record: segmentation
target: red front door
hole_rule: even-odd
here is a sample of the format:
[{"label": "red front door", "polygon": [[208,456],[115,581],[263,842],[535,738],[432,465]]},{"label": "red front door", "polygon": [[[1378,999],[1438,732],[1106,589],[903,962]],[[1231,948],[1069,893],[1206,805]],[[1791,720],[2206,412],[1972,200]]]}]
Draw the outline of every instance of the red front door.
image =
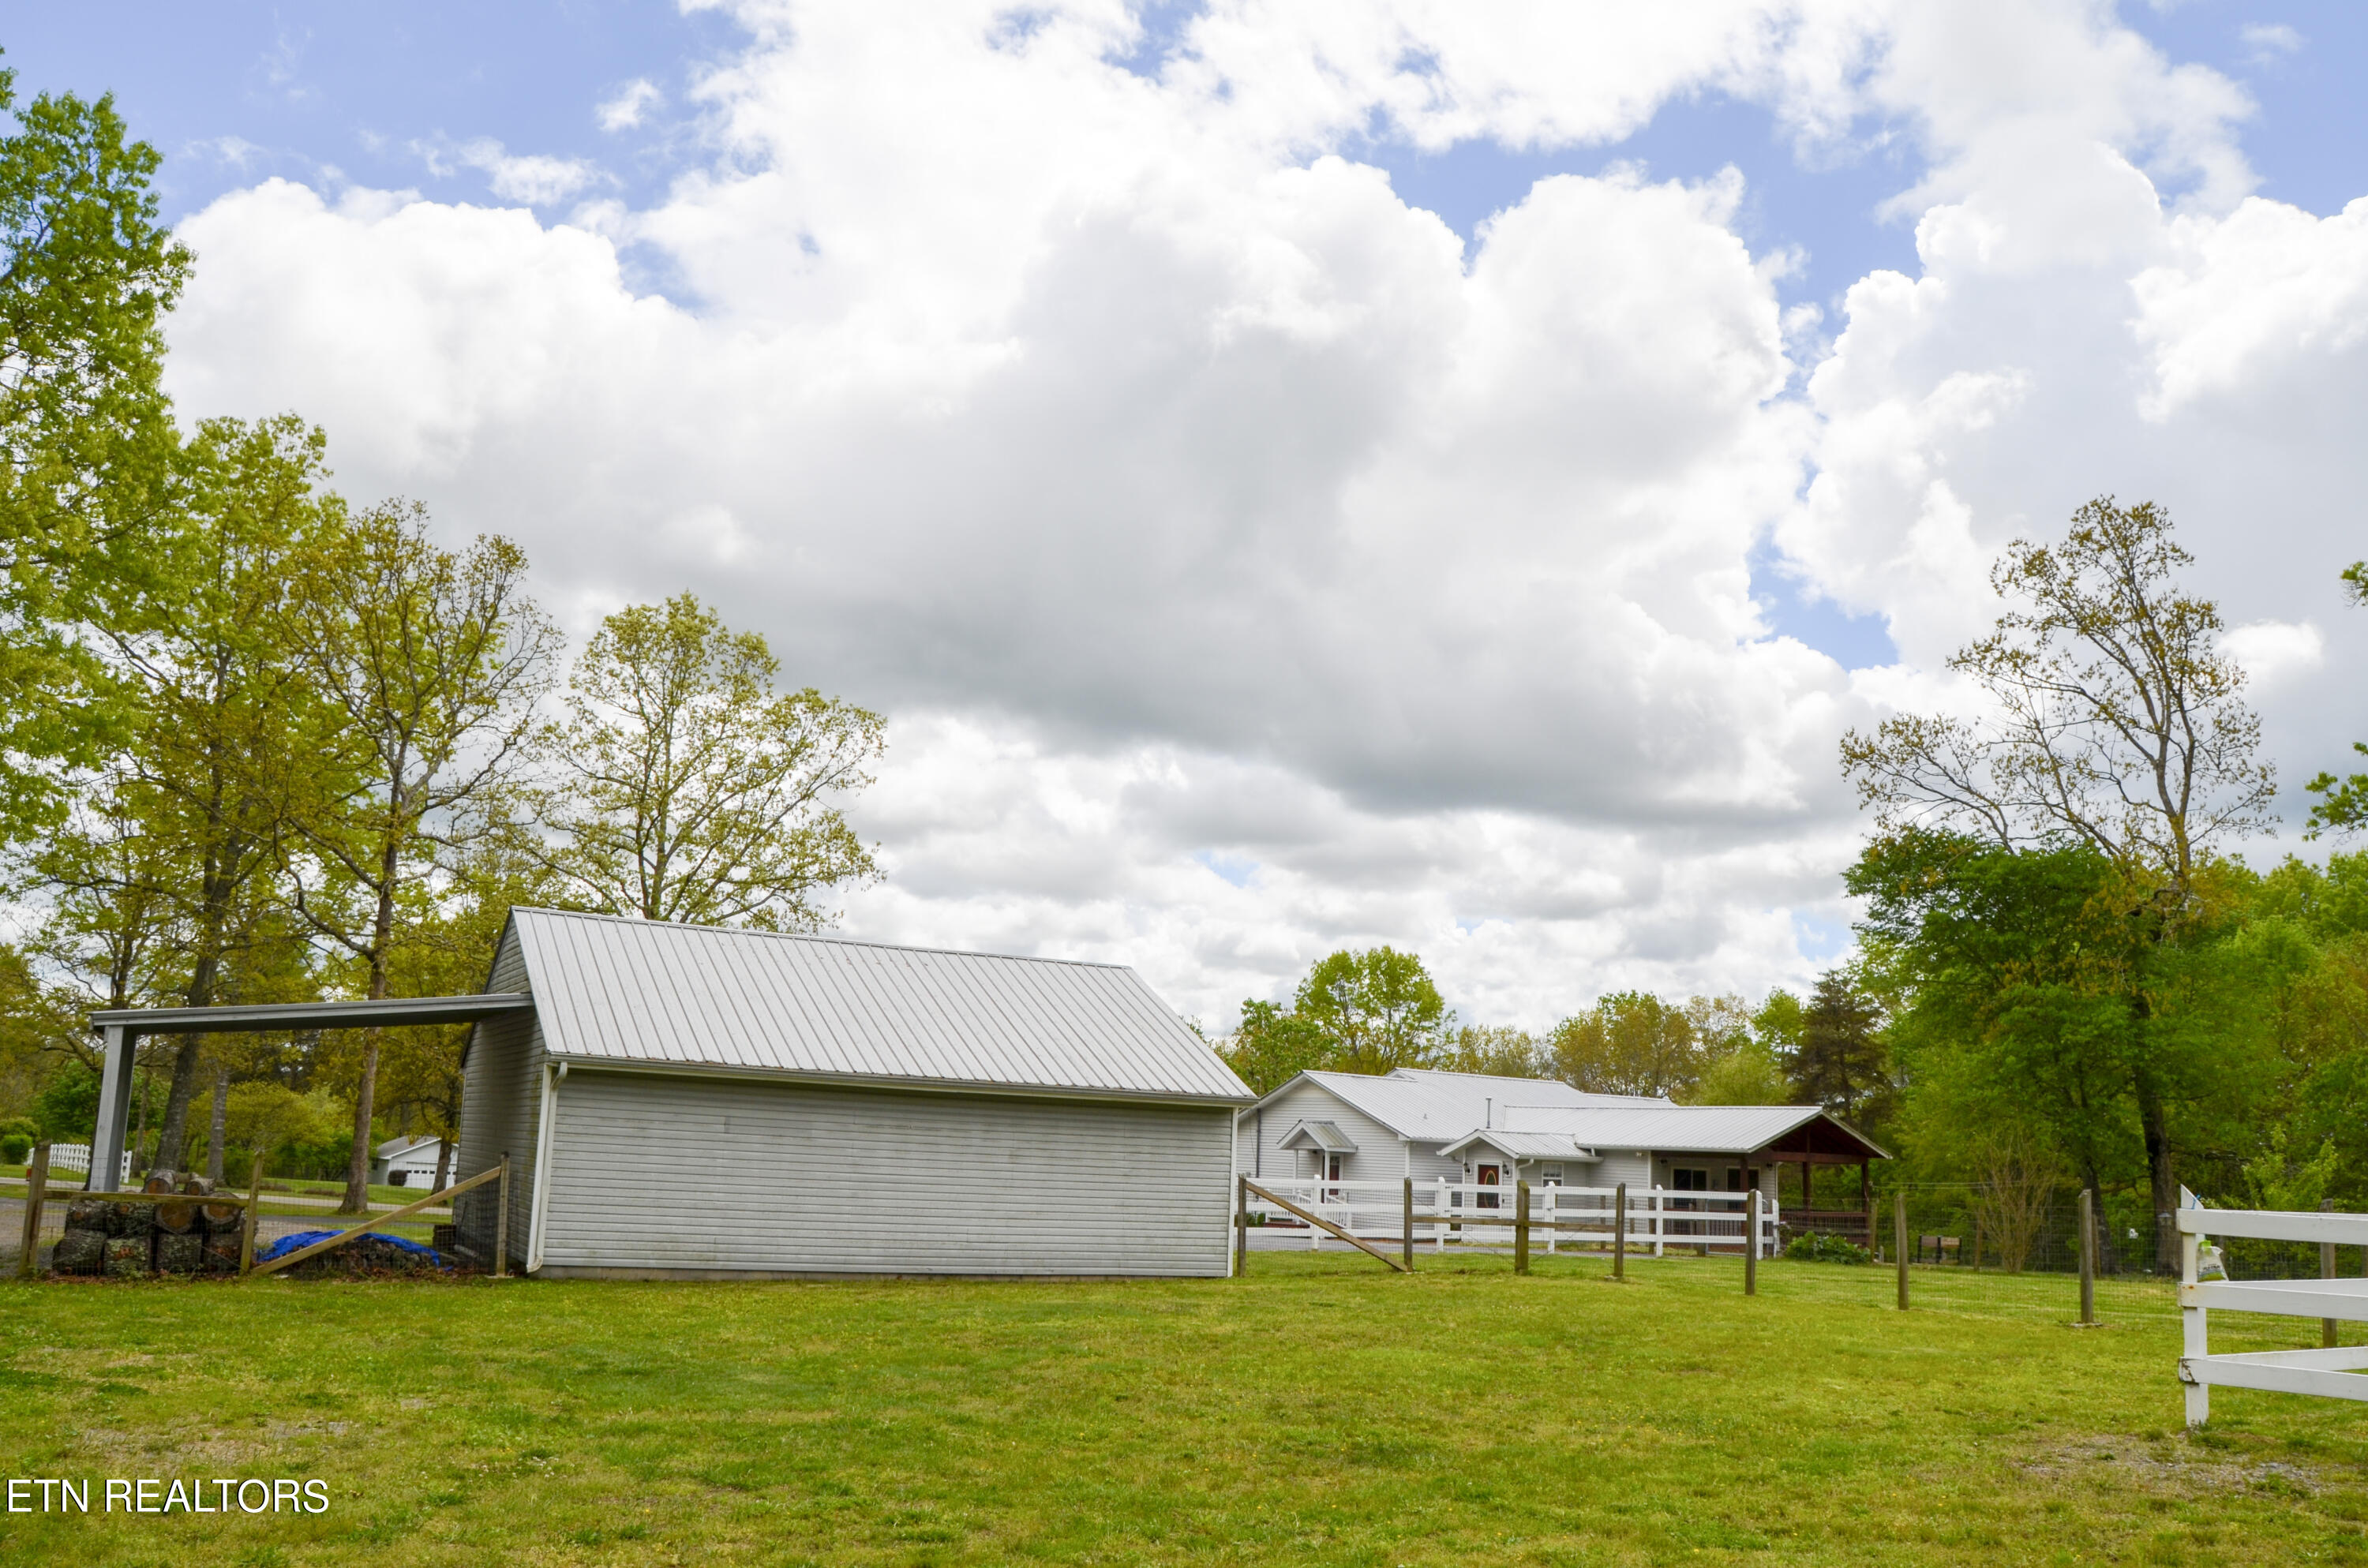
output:
[{"label": "red front door", "polygon": [[[1501,1168],[1496,1165],[1483,1165],[1478,1167],[1478,1185],[1493,1187],[1501,1185]],[[1478,1208],[1494,1209],[1499,1207],[1499,1199],[1497,1194],[1483,1194],[1478,1197]]]}]

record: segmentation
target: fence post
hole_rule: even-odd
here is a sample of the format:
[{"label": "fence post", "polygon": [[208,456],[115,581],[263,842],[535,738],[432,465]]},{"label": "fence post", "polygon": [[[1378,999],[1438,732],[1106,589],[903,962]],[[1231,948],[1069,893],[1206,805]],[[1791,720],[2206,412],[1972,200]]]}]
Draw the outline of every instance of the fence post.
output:
[{"label": "fence post", "polygon": [[1647,1195],[1652,1256],[1657,1259],[1664,1256],[1665,1208],[1663,1190],[1655,1185]]},{"label": "fence post", "polygon": [[1234,1219],[1235,1227],[1234,1246],[1234,1276],[1238,1278],[1246,1277],[1247,1253],[1247,1240],[1248,1228],[1247,1194],[1248,1176],[1236,1174],[1236,1202]]},{"label": "fence post", "polygon": [[1745,1251],[1745,1295],[1756,1296],[1757,1281],[1757,1265],[1759,1258],[1760,1236],[1760,1193],[1756,1187],[1749,1190],[1748,1199],[1747,1236]]},{"label": "fence post", "polygon": [[510,1158],[506,1151],[500,1160],[500,1176],[497,1181],[497,1210],[495,1245],[495,1251],[494,1278],[507,1278],[507,1233],[508,1229],[510,1180],[509,1176]]},{"label": "fence post", "polygon": [[[2208,1326],[2206,1310],[2195,1301],[2192,1290],[2197,1283],[2200,1250],[2205,1237],[2183,1230],[2180,1232],[2180,1294],[2182,1327],[2182,1359],[2208,1357]],[[2188,1382],[2184,1389],[2185,1423],[2191,1429],[2204,1425],[2209,1419],[2209,1385],[2199,1381]],[[2179,1190],[2178,1202],[2182,1209],[2197,1206],[2192,1194],[2182,1186]]]},{"label": "fence post", "polygon": [[[2320,1274],[2323,1280],[2336,1278],[2336,1250],[2333,1243],[2323,1243],[2319,1244],[2320,1259]],[[2335,1347],[2338,1343],[2338,1319],[2328,1318],[2321,1321],[2323,1347]],[[2319,1207],[2321,1211],[2332,1211],[2334,1208],[2333,1199],[2323,1200]]]},{"label": "fence post", "polygon": [[1518,1274],[1527,1274],[1530,1270],[1531,1236],[1530,1233],[1531,1188],[1527,1180],[1517,1180],[1515,1227],[1515,1269]]},{"label": "fence post", "polygon": [[1406,1272],[1413,1273],[1415,1246],[1414,1229],[1414,1186],[1411,1176],[1404,1177],[1402,1203],[1402,1257]]},{"label": "fence post", "polygon": [[19,1276],[28,1279],[35,1278],[38,1272],[38,1253],[50,1155],[50,1143],[46,1140],[36,1146],[27,1175],[27,1193]]},{"label": "fence post", "polygon": [[2096,1234],[2093,1193],[2084,1187],[2078,1194],[2078,1222],[2079,1258],[2079,1322],[2084,1325],[2092,1325],[2096,1323],[2095,1303]]},{"label": "fence post", "polygon": [[1615,1185],[1613,1227],[1613,1278],[1624,1280],[1624,1269],[1628,1224],[1626,1189],[1623,1182]]},{"label": "fence post", "polygon": [[1907,1247],[1907,1222],[1905,1195],[1903,1191],[1895,1194],[1895,1254],[1896,1260],[1897,1308],[1904,1312],[1909,1310],[1910,1301],[1909,1260]]},{"label": "fence post", "polygon": [[261,1179],[264,1158],[259,1152],[253,1158],[248,1201],[242,1218],[239,1273],[243,1276],[249,1274],[253,1267]]}]

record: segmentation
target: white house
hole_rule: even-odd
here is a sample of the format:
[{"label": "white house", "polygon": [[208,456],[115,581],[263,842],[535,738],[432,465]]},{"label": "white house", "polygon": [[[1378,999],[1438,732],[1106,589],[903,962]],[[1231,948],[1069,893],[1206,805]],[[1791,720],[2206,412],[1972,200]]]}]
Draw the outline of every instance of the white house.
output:
[{"label": "white house", "polygon": [[371,1183],[399,1186],[427,1186],[433,1183],[439,1168],[450,1169],[444,1164],[445,1142],[439,1137],[397,1138],[383,1142],[375,1148],[370,1177]]},{"label": "white house", "polygon": [[1402,1068],[1383,1077],[1315,1071],[1301,1074],[1240,1113],[1236,1170],[1256,1179],[1376,1181],[1408,1177],[1491,1186],[1514,1184],[1679,1190],[1777,1192],[1776,1171],[1783,1164],[1865,1165],[1887,1153],[1818,1107],[1683,1107],[1665,1098],[1589,1094],[1558,1082]]}]

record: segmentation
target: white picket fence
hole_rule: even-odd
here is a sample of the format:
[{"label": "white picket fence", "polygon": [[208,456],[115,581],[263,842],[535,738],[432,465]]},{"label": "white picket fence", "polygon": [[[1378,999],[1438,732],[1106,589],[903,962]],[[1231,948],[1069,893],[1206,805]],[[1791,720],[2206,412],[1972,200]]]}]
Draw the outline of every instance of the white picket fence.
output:
[{"label": "white picket fence", "polygon": [[2200,1254],[2208,1237],[2259,1239],[2337,1245],[2368,1245],[2368,1215],[2321,1212],[2211,1210],[2182,1187],[2177,1214],[2181,1266],[2180,1290],[2183,1339],[2178,1376],[2185,1386],[2186,1424],[2195,1427],[2208,1420],[2211,1386],[2222,1385],[2361,1401],[2368,1398],[2368,1346],[2210,1355],[2206,1312],[2213,1309],[2335,1321],[2368,1322],[2368,1279],[2332,1278],[2243,1281],[2199,1279]]},{"label": "white picket fence", "polygon": [[[1747,1239],[1748,1193],[1675,1191],[1652,1187],[1627,1192],[1628,1247],[1658,1257],[1670,1251],[1742,1254]],[[1448,1244],[1510,1246],[1518,1199],[1518,1187],[1441,1181],[1414,1182],[1414,1241],[1442,1251]],[[1258,1178],[1258,1185],[1356,1235],[1397,1240],[1403,1236],[1406,1187],[1399,1181]],[[1550,1253],[1565,1248],[1608,1249],[1614,1240],[1615,1188],[1534,1186],[1530,1192],[1533,1247]],[[1779,1217],[1773,1196],[1762,1194],[1759,1256],[1774,1251]],[[1302,1224],[1286,1210],[1252,1194],[1248,1209],[1269,1224]],[[1310,1250],[1321,1247],[1325,1233],[1308,1226]]]},{"label": "white picket fence", "polygon": [[[53,1143],[51,1147],[51,1165],[52,1169],[63,1169],[87,1173],[91,1164],[91,1149],[88,1143]],[[127,1151],[122,1155],[119,1181],[128,1182],[131,1175],[131,1154]]]}]

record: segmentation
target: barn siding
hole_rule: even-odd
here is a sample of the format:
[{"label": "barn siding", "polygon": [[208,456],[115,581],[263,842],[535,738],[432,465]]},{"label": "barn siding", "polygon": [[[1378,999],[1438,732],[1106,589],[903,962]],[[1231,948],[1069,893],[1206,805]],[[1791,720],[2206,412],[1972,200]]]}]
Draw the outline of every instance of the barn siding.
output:
[{"label": "barn siding", "polygon": [[[543,1045],[537,1015],[529,1012],[478,1023],[465,1065],[459,1142],[452,1180],[463,1180],[496,1165],[506,1151],[511,1157],[508,1249],[513,1267],[524,1267],[529,1247]],[[455,1225],[464,1242],[482,1257],[490,1257],[496,1231],[498,1183],[490,1183],[455,1199]],[[528,989],[526,971],[514,926],[504,934],[486,987],[489,992],[521,992]]]},{"label": "barn siding", "polygon": [[1228,1272],[1232,1107],[1142,1105],[801,1085],[587,1069],[577,1065],[558,1087],[542,1251],[545,1269],[721,1270],[803,1273],[1222,1276]]}]

